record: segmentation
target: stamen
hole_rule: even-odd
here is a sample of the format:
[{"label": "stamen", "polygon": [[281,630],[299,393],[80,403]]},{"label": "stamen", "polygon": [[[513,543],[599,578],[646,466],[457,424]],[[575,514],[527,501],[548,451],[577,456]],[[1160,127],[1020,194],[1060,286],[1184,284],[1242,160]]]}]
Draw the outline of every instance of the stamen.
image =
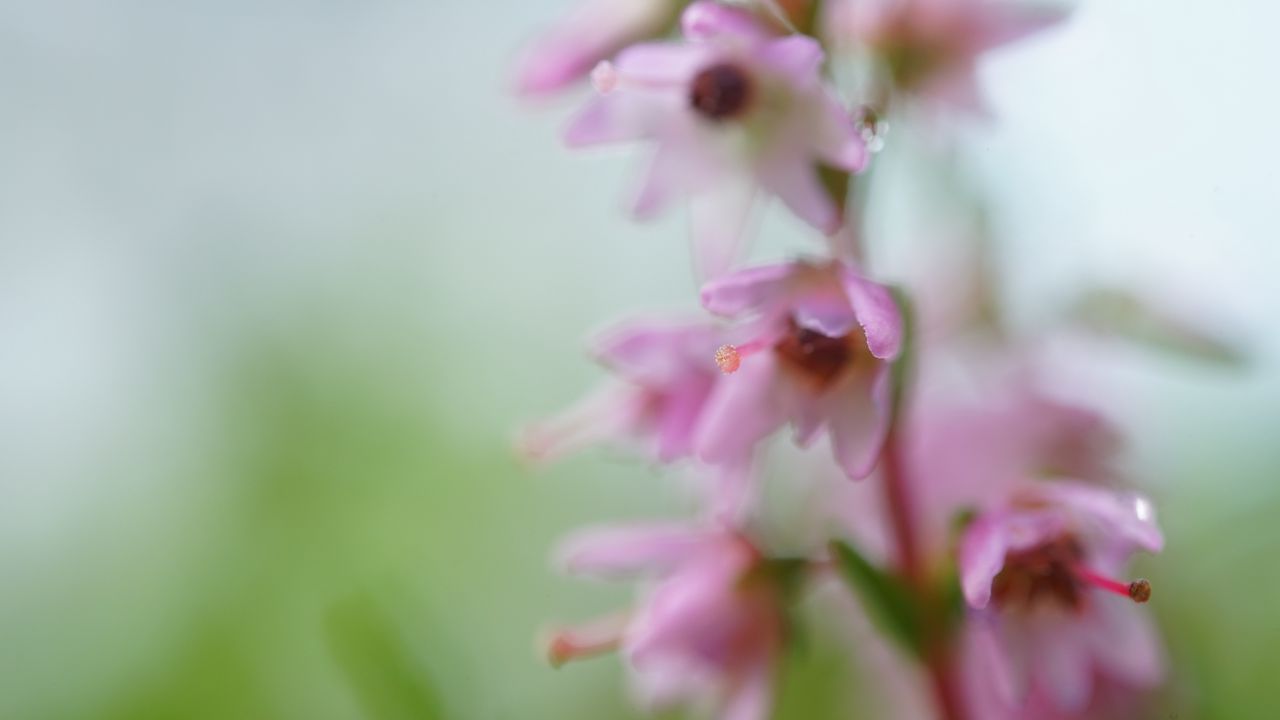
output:
[{"label": "stamen", "polygon": [[562,632],[553,636],[548,644],[547,653],[548,660],[553,667],[558,668],[571,661],[585,659],[601,655],[616,650],[620,642],[618,638],[593,642],[581,642],[567,633]]},{"label": "stamen", "polygon": [[744,357],[751,355],[770,346],[770,343],[762,339],[757,339],[737,346],[729,344],[722,345],[716,350],[715,361],[720,370],[726,374],[732,374],[738,370]]},{"label": "stamen", "polygon": [[616,650],[620,645],[627,618],[625,612],[614,615],[609,615],[573,628],[564,628],[553,631],[544,644],[547,661],[556,669],[571,661],[591,658]]},{"label": "stamen", "polygon": [[1082,565],[1077,564],[1074,569],[1075,573],[1079,579],[1086,583],[1103,590],[1129,598],[1137,603],[1145,603],[1150,599],[1151,591],[1151,586],[1149,581],[1145,579],[1138,579],[1128,583],[1112,579],[1097,573]]},{"label": "stamen", "polygon": [[1130,582],[1128,589],[1128,594],[1131,599],[1140,604],[1148,602],[1151,594],[1151,585],[1149,581],[1143,578]]}]

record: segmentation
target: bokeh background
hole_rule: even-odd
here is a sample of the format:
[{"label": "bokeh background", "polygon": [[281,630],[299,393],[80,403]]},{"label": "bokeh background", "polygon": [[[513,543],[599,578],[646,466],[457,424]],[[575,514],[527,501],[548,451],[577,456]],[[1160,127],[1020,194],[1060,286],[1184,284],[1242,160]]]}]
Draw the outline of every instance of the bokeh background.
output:
[{"label": "bokeh background", "polygon": [[[556,137],[572,99],[532,108],[507,94],[508,66],[520,44],[564,9],[566,1],[366,0],[7,0],[0,12],[0,718],[631,718],[616,658],[550,671],[533,651],[543,623],[585,617],[625,601],[630,591],[556,578],[545,557],[555,538],[581,523],[688,512],[689,500],[655,469],[602,452],[531,472],[509,452],[514,428],[571,401],[599,375],[581,355],[583,334],[630,310],[695,307],[680,213],[643,227],[625,222],[618,210],[637,156],[629,152],[567,153]],[[1169,684],[1152,718],[1271,718],[1280,700],[1279,667],[1280,429],[1280,176],[1277,7],[1259,0],[1101,0],[1081,4],[1065,28],[991,58],[982,73],[999,121],[963,128],[965,172],[986,199],[1009,304],[1026,321],[1092,283],[1152,288],[1239,343],[1248,361],[1230,368],[1123,346],[1065,356],[1064,394],[1103,403],[1129,432],[1126,460],[1157,500],[1169,541],[1165,555],[1142,562],[1159,590],[1151,607],[1165,629],[1173,662]],[[818,641],[788,668],[782,717],[876,717],[837,649]],[[921,175],[889,171],[875,219],[887,272],[949,217],[913,189]],[[766,219],[761,256],[815,246],[780,213]],[[912,167],[891,136],[886,165]]]}]

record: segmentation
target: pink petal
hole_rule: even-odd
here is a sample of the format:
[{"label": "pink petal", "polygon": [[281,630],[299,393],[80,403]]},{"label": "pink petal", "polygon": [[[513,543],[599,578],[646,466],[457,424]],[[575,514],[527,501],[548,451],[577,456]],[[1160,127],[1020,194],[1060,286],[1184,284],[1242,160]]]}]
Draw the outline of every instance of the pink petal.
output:
[{"label": "pink petal", "polygon": [[752,662],[746,669],[730,691],[724,707],[719,716],[720,720],[767,720],[771,714],[773,699],[774,668],[770,657],[761,657]]},{"label": "pink petal", "polygon": [[1129,603],[1123,599],[1100,598],[1093,609],[1088,627],[1084,629],[1094,660],[1106,671],[1130,683],[1143,687],[1153,686],[1160,682],[1164,673],[1164,660],[1158,632],[1146,608]]},{"label": "pink petal", "polygon": [[1003,667],[1006,673],[1007,689],[1013,692],[1007,699],[1011,705],[1020,706],[1025,704],[1031,692],[1035,666],[1039,651],[1037,644],[1036,624],[1032,618],[1024,617],[1012,617],[1007,614],[993,620],[991,627],[997,638],[1005,659]]},{"label": "pink petal", "polygon": [[1040,491],[1049,498],[1066,506],[1082,517],[1093,522],[1122,542],[1154,552],[1162,551],[1164,540],[1156,521],[1154,507],[1148,499],[1136,493],[1118,492],[1102,487],[1073,482],[1062,481],[1043,484]]},{"label": "pink petal", "polygon": [[883,363],[872,372],[862,372],[844,382],[838,392],[833,392],[827,400],[832,447],[837,462],[849,479],[862,479],[871,473],[877,463],[889,430],[890,418],[890,370],[888,365]]},{"label": "pink petal", "polygon": [[837,231],[841,224],[840,212],[822,183],[804,148],[777,148],[773,158],[765,163],[760,170],[761,183],[781,199],[796,216],[810,225],[828,235]]},{"label": "pink petal", "polygon": [[593,56],[589,54],[565,51],[559,44],[543,44],[532,48],[517,65],[513,84],[517,93],[528,96],[534,96],[546,94],[562,89],[585,76],[589,71],[603,56]]},{"label": "pink petal", "polygon": [[640,706],[651,713],[669,709],[682,701],[689,702],[713,695],[718,678],[690,658],[682,656],[663,657],[661,662],[651,661],[639,666],[633,665],[630,675],[632,692]]},{"label": "pink petal", "polygon": [[591,342],[592,355],[623,377],[650,387],[657,387],[683,380],[702,372],[708,375],[718,373],[714,360],[714,352],[722,342],[723,332],[717,327],[704,321],[681,318],[642,318],[620,323],[598,334]]},{"label": "pink petal", "polygon": [[694,263],[699,277],[705,280],[719,277],[725,274],[743,251],[751,212],[757,194],[755,185],[743,178],[724,182],[720,186],[695,195],[690,201],[690,218],[694,247]]},{"label": "pink petal", "polygon": [[538,462],[551,461],[598,443],[618,440],[628,437],[642,421],[646,397],[641,389],[624,383],[608,383],[560,413],[523,428],[517,440],[517,450],[527,459]]},{"label": "pink petal", "polygon": [[990,601],[992,581],[1003,567],[1008,547],[1004,517],[995,513],[987,513],[974,520],[965,531],[961,540],[958,569],[963,593],[970,606],[980,609],[985,608]]},{"label": "pink petal", "polygon": [[758,266],[712,280],[703,285],[701,292],[702,305],[710,312],[724,316],[736,316],[750,311],[759,310],[762,306],[778,300],[787,290],[796,266],[790,262],[781,264]]},{"label": "pink petal", "polygon": [[833,337],[839,337],[850,333],[858,324],[857,316],[831,265],[797,273],[797,287],[791,302],[790,313],[797,325]]},{"label": "pink petal", "polygon": [[670,143],[662,143],[656,150],[644,180],[632,206],[632,213],[638,219],[650,219],[669,203],[671,199],[685,191],[684,183],[687,177],[684,166],[685,156],[681,149]]},{"label": "pink petal", "polygon": [[868,160],[868,154],[861,132],[849,112],[827,90],[822,90],[817,102],[816,115],[818,123],[813,140],[818,157],[830,166],[853,173],[859,172],[865,168]]},{"label": "pink petal", "polygon": [[800,35],[793,35],[770,41],[762,45],[756,55],[757,60],[770,69],[780,73],[796,88],[815,83],[819,80],[819,71],[824,60],[824,55],[821,45],[811,37]]},{"label": "pink petal", "polygon": [[778,381],[776,363],[772,353],[763,353],[749,357],[734,375],[721,379],[703,411],[703,417],[695,442],[700,458],[711,463],[741,463],[749,460],[756,444],[779,428],[789,416],[785,395]]},{"label": "pink petal", "polygon": [[896,358],[902,348],[903,324],[900,310],[891,293],[884,286],[863,278],[846,267],[841,274],[845,291],[866,336],[869,350],[878,358],[888,360]]},{"label": "pink petal", "polygon": [[1089,703],[1093,688],[1093,676],[1090,658],[1075,622],[1064,619],[1053,624],[1041,623],[1035,641],[1038,659],[1039,680],[1058,708],[1069,713],[1079,712]]},{"label": "pink petal", "polygon": [[978,18],[976,33],[979,47],[987,49],[1014,42],[1063,22],[1070,15],[1066,8],[1046,5],[1034,6],[1010,2],[988,3]]},{"label": "pink petal", "polygon": [[661,524],[648,526],[606,527],[579,531],[564,541],[557,552],[558,563],[567,573],[600,576],[627,575],[637,573],[665,573],[687,560],[688,556],[716,537],[711,531],[677,524]]},{"label": "pink petal", "polygon": [[754,15],[745,9],[732,7],[709,0],[698,0],[687,7],[681,17],[682,33],[686,39],[701,42],[711,41],[722,38],[756,40],[763,40],[769,37],[763,25],[756,20]]},{"label": "pink petal", "polygon": [[631,46],[619,53],[615,62],[621,81],[633,87],[646,88],[662,88],[683,98],[686,92],[686,86],[700,67],[709,62],[714,56],[712,49],[684,43],[644,43]]},{"label": "pink petal", "polygon": [[635,216],[642,219],[652,217],[676,195],[697,195],[735,177],[735,171],[726,158],[716,154],[705,136],[704,132],[683,109],[670,115],[658,138],[658,147],[633,206]]},{"label": "pink petal", "polygon": [[567,145],[574,148],[594,145],[636,140],[654,136],[664,121],[667,102],[651,93],[643,93],[621,90],[616,91],[593,97],[580,112],[572,118],[564,133],[564,139]]},{"label": "pink petal", "polygon": [[598,63],[629,43],[659,32],[669,11],[667,0],[585,0],[558,24],[533,42],[517,63],[515,84],[518,92],[528,95],[541,95],[556,91],[582,78]]},{"label": "pink petal", "polygon": [[970,672],[981,676],[981,681],[990,683],[996,695],[1003,705],[1018,705],[1026,693],[1026,667],[1017,667],[1014,662],[1019,660],[1001,646],[998,633],[992,625],[998,621],[993,615],[975,614],[975,618],[970,624],[966,639],[966,665],[971,665]]},{"label": "pink petal", "polygon": [[657,450],[659,461],[667,462],[692,454],[697,426],[705,406],[714,386],[713,381],[694,378],[676,387],[669,388],[658,421]]},{"label": "pink petal", "polygon": [[974,118],[982,120],[992,120],[993,113],[978,82],[976,68],[971,61],[964,64],[956,64],[930,81],[922,93],[937,103],[966,112]]},{"label": "pink petal", "polygon": [[826,424],[829,415],[827,411],[828,405],[821,402],[821,397],[814,396],[807,388],[797,388],[788,391],[794,396],[790,420],[793,426],[793,441],[800,449],[809,447]]},{"label": "pink petal", "polygon": [[748,463],[728,463],[715,468],[712,473],[710,491],[708,499],[709,515],[714,521],[732,527],[741,527],[756,500],[757,485],[752,470],[752,464]]}]

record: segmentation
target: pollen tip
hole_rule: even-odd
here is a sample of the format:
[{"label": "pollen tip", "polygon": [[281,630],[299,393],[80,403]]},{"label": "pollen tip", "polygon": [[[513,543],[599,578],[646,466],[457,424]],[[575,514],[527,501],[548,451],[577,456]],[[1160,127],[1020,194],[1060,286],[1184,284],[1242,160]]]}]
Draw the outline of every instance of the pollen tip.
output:
[{"label": "pollen tip", "polygon": [[557,633],[552,635],[546,644],[545,651],[546,660],[554,668],[560,668],[573,659],[577,651],[575,645],[563,634]]},{"label": "pollen tip", "polygon": [[741,364],[741,355],[736,347],[729,344],[721,345],[716,351],[715,356],[715,361],[720,370],[726,374],[731,374],[737,371]]},{"label": "pollen tip", "polygon": [[1148,602],[1151,595],[1151,585],[1149,581],[1145,579],[1138,579],[1129,583],[1128,590],[1128,594],[1131,599],[1139,604]]},{"label": "pollen tip", "polygon": [[618,83],[618,75],[615,67],[609,60],[605,60],[598,63],[593,69],[590,74],[590,79],[595,90],[601,94],[607,94],[615,89]]}]

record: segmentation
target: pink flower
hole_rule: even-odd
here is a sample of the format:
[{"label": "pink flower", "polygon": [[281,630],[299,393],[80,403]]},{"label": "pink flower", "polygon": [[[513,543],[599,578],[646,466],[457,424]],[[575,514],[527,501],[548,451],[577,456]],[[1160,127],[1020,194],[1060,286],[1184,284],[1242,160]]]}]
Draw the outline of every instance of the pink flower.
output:
[{"label": "pink flower", "polygon": [[529,457],[542,460],[554,458],[600,441],[641,447],[642,451],[665,463],[691,454],[694,433],[708,398],[719,377],[712,355],[723,339],[723,330],[709,323],[680,320],[641,320],[624,323],[604,333],[593,344],[592,355],[618,377],[561,414],[526,428],[519,442],[521,450]]},{"label": "pink flower", "polygon": [[619,648],[627,661],[633,685],[643,704],[658,709],[676,704],[712,704],[722,720],[765,720],[772,704],[772,677],[784,636],[783,583],[775,567],[745,537],[731,530],[709,527],[664,526],[599,529],[580,534],[565,544],[560,557],[569,572],[609,577],[644,574],[657,580],[632,612],[553,633],[547,651],[555,665]]},{"label": "pink flower", "polygon": [[1072,482],[1035,482],[1010,495],[1008,501],[982,512],[961,535],[959,566],[962,590],[975,613],[972,644],[981,657],[970,664],[980,668],[1005,702],[1016,707],[1030,695],[1039,692],[1061,711],[1076,712],[1091,703],[1096,675],[1112,678],[1131,686],[1155,685],[1162,673],[1161,652],[1151,620],[1130,601],[1147,602],[1151,587],[1144,579],[1126,583],[1114,579],[1135,549],[1158,552],[1164,544],[1149,501],[1140,496]]},{"label": "pink flower", "polygon": [[980,115],[986,115],[986,107],[976,81],[977,61],[984,53],[1038,32],[1063,20],[1067,14],[1060,9],[1030,5],[1004,0],[840,0],[831,6],[832,22],[836,33],[850,36],[868,48],[878,59],[888,79],[896,90],[920,96],[937,104],[964,109]]},{"label": "pink flower", "polygon": [[608,58],[629,44],[659,35],[665,27],[674,22],[679,3],[674,0],[582,0],[576,8],[556,25],[534,40],[521,56],[516,66],[515,86],[517,91],[528,96],[546,95],[560,90],[585,77],[597,63]]},{"label": "pink flower", "polygon": [[654,43],[632,46],[619,54],[614,65],[604,65],[593,75],[600,92],[572,122],[565,136],[572,147],[646,139],[656,143],[655,153],[632,209],[639,218],[653,216],[679,194],[690,198],[698,267],[707,277],[722,273],[738,253],[751,207],[762,192],[778,196],[798,217],[829,235],[841,228],[841,211],[819,178],[819,164],[857,173],[867,162],[861,131],[819,75],[824,56],[819,43],[807,36],[776,37],[748,11],[703,1],[691,4],[682,15],[683,43]]},{"label": "pink flower", "polygon": [[902,344],[902,318],[889,290],[860,276],[850,265],[834,261],[819,265],[802,261],[745,270],[707,283],[701,292],[704,306],[717,315],[747,319],[736,331],[746,342],[721,349],[717,359],[723,369],[734,374],[723,380],[710,397],[696,442],[701,458],[712,463],[740,462],[750,457],[755,444],[788,422],[794,426],[798,445],[808,445],[824,427],[830,436],[836,460],[848,477],[861,478],[873,469],[890,421],[890,370]]}]

